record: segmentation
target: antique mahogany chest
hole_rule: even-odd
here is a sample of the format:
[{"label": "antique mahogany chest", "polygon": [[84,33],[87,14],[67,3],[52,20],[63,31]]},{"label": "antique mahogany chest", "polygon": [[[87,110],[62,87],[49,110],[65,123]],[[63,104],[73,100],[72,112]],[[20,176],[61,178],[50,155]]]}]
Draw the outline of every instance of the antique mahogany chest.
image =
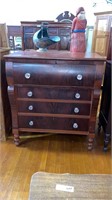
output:
[{"label": "antique mahogany chest", "polygon": [[100,94],[100,90],[105,67],[104,64],[105,58],[97,54],[93,53],[70,53],[69,51],[65,51],[49,50],[45,52],[38,52],[35,50],[28,50],[12,53],[5,56],[6,72],[7,79],[8,85],[8,92],[11,106],[12,116],[12,129],[14,136],[15,145],[19,145],[20,142],[19,135],[20,132],[40,132],[71,134],[88,135],[88,149],[92,149],[93,144],[93,140],[95,136],[95,129],[97,110]]}]

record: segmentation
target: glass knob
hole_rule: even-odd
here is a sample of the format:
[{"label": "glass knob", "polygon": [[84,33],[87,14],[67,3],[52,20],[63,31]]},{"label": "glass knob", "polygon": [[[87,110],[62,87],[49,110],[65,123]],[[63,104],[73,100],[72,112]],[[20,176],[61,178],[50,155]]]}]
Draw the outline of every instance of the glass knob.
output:
[{"label": "glass knob", "polygon": [[79,108],[75,107],[74,109],[74,113],[79,113]]},{"label": "glass knob", "polygon": [[33,105],[29,105],[28,108],[28,110],[32,111],[33,109]]},{"label": "glass knob", "polygon": [[82,78],[83,78],[81,74],[78,74],[77,76],[77,80],[82,80]]},{"label": "glass knob", "polygon": [[78,124],[76,123],[74,123],[73,126],[74,129],[77,129],[78,128]]},{"label": "glass knob", "polygon": [[29,91],[27,94],[28,97],[32,97],[33,93],[32,91]]},{"label": "glass knob", "polygon": [[76,99],[79,99],[80,98],[80,94],[78,93],[76,93],[75,96]]},{"label": "glass knob", "polygon": [[29,125],[32,126],[34,125],[34,122],[33,121],[29,121]]},{"label": "glass knob", "polygon": [[25,77],[26,79],[30,79],[31,75],[30,73],[25,73]]}]

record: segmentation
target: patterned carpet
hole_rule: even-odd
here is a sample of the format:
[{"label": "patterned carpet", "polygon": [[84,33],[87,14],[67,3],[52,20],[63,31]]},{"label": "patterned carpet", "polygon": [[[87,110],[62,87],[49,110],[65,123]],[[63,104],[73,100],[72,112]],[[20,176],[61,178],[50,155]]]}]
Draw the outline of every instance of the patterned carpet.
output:
[{"label": "patterned carpet", "polygon": [[29,200],[67,200],[112,200],[112,175],[100,174],[67,174],[69,173],[63,174],[59,174],[43,172],[38,172],[34,174],[33,174],[31,178],[30,188],[29,195]]}]

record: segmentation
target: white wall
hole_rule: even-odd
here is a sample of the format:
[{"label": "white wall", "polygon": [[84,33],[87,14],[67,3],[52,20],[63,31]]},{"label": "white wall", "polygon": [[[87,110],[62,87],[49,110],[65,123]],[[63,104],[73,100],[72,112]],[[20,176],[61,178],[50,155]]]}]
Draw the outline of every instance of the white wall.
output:
[{"label": "white wall", "polygon": [[[2,1],[0,4],[0,23],[4,23],[4,22],[8,25],[20,25],[20,21],[30,21],[35,20],[33,21],[40,20],[55,20],[58,15],[64,11],[67,10],[71,12],[75,15],[75,13],[77,9],[79,6],[83,6],[85,8],[88,25],[94,25],[94,21],[95,19],[94,14],[93,14],[96,8],[92,8],[93,2],[98,2],[99,6],[98,5],[98,9],[102,10],[108,9],[112,5],[107,6],[108,5],[103,4],[104,0],[59,0],[60,1],[56,0],[0,0]],[[112,11],[112,6],[111,9]]]}]

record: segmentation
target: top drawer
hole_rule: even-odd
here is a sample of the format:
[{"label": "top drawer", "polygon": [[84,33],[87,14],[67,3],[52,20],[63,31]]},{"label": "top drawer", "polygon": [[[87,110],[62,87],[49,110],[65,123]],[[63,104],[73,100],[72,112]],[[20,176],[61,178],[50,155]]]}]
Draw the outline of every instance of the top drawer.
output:
[{"label": "top drawer", "polygon": [[96,65],[83,65],[63,64],[24,64],[14,63],[13,67],[14,71],[14,80],[15,84],[27,84],[46,85],[52,85],[78,86],[87,86],[92,87],[94,86],[95,66]]}]

